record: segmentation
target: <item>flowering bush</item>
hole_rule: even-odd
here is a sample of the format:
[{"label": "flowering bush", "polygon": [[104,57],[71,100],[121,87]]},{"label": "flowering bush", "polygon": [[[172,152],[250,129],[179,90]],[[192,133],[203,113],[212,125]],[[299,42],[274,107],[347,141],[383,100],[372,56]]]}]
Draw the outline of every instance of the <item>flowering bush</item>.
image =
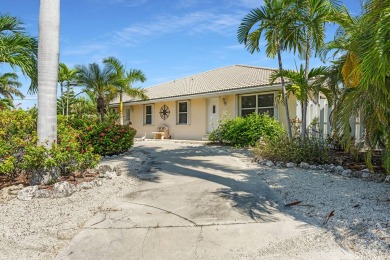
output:
[{"label": "flowering bush", "polygon": [[134,137],[136,133],[136,130],[126,125],[123,126],[111,123],[103,123],[99,121],[98,122],[87,125],[82,126],[80,135],[79,140],[82,145],[83,149],[85,149],[90,146],[93,147],[93,151],[98,154],[103,155],[108,155],[119,154],[127,151],[133,146],[134,142]]}]

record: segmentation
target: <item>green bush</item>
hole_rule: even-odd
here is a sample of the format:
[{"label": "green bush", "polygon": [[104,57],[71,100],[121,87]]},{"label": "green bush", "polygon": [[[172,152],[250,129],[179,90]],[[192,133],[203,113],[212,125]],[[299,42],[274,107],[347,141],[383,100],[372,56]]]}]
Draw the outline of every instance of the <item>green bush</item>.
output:
[{"label": "green bush", "polygon": [[258,145],[255,150],[255,156],[268,159],[274,161],[291,162],[298,163],[303,162],[315,164],[321,164],[326,163],[330,161],[330,148],[328,142],[324,138],[320,137],[307,137],[305,140],[300,137],[296,137],[289,140],[288,135],[284,134],[275,138],[264,138]]},{"label": "green bush", "polygon": [[255,146],[261,137],[266,137],[270,139],[274,139],[284,133],[284,130],[277,120],[271,117],[267,114],[263,115],[258,115],[254,113],[245,117],[237,117],[233,119],[222,119],[219,123],[218,128],[211,133],[210,132],[209,140],[223,144],[227,144],[238,147]]},{"label": "green bush", "polygon": [[62,175],[68,175],[77,172],[82,172],[89,168],[95,167],[100,160],[100,156],[93,153],[93,148],[90,146],[86,147],[82,147],[79,141],[81,132],[68,125],[64,117],[58,117],[58,137],[57,143],[50,148],[36,145],[37,141],[36,127],[37,123],[36,116],[36,109],[31,109],[27,111],[18,109],[16,110],[0,110],[0,175],[6,175],[12,179],[23,173],[30,177],[35,174],[49,172],[56,172]]},{"label": "green bush", "polygon": [[80,122],[80,120],[74,119],[72,123],[75,126],[80,130],[79,141],[81,144],[83,150],[89,147],[93,147],[93,152],[102,155],[108,155],[119,154],[127,151],[133,146],[134,142],[134,137],[136,133],[136,130],[126,125],[123,126],[115,124],[114,122],[107,122],[103,123],[98,120],[91,119]]}]

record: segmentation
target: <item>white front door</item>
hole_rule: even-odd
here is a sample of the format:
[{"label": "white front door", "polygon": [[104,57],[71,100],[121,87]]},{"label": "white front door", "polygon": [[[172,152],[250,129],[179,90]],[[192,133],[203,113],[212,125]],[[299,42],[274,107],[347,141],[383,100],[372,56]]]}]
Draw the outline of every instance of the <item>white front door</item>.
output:
[{"label": "white front door", "polygon": [[208,106],[207,115],[208,119],[207,124],[208,122],[208,126],[207,130],[209,134],[211,132],[214,130],[218,127],[219,115],[219,98],[209,98],[207,104],[208,102]]}]

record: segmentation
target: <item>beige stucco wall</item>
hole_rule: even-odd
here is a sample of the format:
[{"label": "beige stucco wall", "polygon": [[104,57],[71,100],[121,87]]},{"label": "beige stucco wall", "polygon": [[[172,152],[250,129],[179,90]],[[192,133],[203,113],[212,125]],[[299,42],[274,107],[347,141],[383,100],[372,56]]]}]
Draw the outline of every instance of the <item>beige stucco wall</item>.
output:
[{"label": "beige stucco wall", "polygon": [[[123,110],[130,109],[130,120],[133,126],[137,131],[136,137],[142,137],[146,133],[146,138],[153,138],[152,132],[157,131],[157,127],[164,125],[169,127],[172,138],[175,139],[201,140],[208,132],[208,124],[210,123],[208,119],[208,98],[194,98],[196,99],[149,103],[153,105],[153,120],[152,125],[144,125],[144,104],[140,105],[125,106]],[[239,95],[233,94],[235,95],[222,95],[214,98],[218,98],[219,112],[219,119],[222,119],[224,115],[233,118],[239,115]],[[189,124],[185,125],[181,125],[177,124],[177,101],[189,101],[190,107],[190,117]],[[286,116],[285,109],[283,104],[276,104],[277,110],[277,118],[286,129]],[[296,99],[294,96],[290,96],[289,101],[290,117],[295,119],[296,113]],[[160,109],[164,104],[168,106],[170,110],[170,115],[165,121],[159,116]],[[252,94],[257,94],[262,92],[255,92]],[[272,92],[276,95],[278,92]]]},{"label": "beige stucco wall", "polygon": [[[146,133],[147,138],[153,138],[152,132],[157,131],[157,127],[164,125],[168,126],[171,135],[173,139],[178,139],[201,140],[206,132],[206,99],[200,98],[202,99],[182,100],[183,101],[189,101],[190,110],[189,111],[190,115],[188,125],[177,124],[177,101],[159,102],[151,103],[153,106],[152,125],[144,125],[144,105],[132,105],[130,111],[130,120],[132,123],[132,127],[136,129],[137,133],[136,137],[142,137]],[[170,113],[168,118],[164,121],[160,116],[160,109],[164,104],[169,107]]]},{"label": "beige stucco wall", "polygon": [[[290,119],[294,119],[297,115],[296,113],[297,109],[297,104],[296,97],[292,95],[289,96],[288,101],[289,109]],[[284,104],[278,104],[279,120],[279,121],[283,126],[287,131],[287,125],[285,108]]]}]

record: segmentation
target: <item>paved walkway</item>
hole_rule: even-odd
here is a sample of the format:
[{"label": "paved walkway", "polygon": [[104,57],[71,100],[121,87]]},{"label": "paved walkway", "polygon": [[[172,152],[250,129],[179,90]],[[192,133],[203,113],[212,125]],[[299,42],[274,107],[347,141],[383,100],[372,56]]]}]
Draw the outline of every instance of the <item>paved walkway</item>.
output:
[{"label": "paved walkway", "polygon": [[280,200],[246,164],[240,158],[234,157],[221,148],[162,141],[136,142],[135,149],[145,150],[152,158],[152,172],[141,175],[146,180],[139,190],[121,199],[86,223],[82,231],[71,241],[70,245],[60,252],[56,259],[354,259],[355,257],[340,248],[329,233],[322,229],[293,217],[293,211],[277,207]]}]

